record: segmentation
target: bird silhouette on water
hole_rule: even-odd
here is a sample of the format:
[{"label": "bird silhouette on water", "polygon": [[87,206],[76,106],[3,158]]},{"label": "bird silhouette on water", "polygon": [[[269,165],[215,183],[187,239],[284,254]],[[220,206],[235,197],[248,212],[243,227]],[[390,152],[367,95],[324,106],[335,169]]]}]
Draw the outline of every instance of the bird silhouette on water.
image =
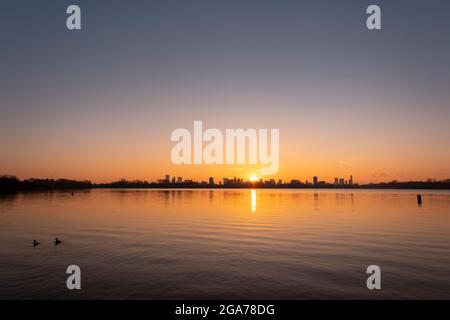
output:
[{"label": "bird silhouette on water", "polygon": [[60,241],[59,238],[55,238],[54,245],[56,246],[60,244],[61,243],[62,243],[61,239]]},{"label": "bird silhouette on water", "polygon": [[33,240],[33,246],[35,247],[39,245],[41,243],[36,240]]}]

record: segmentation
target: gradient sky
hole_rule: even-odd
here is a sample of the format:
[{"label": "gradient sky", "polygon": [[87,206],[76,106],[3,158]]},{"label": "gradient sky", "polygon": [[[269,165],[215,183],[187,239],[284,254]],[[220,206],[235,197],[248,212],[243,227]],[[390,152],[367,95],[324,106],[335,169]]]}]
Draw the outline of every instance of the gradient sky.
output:
[{"label": "gradient sky", "polygon": [[[153,1],[53,0],[41,1],[1,0],[0,7],[0,174],[13,174],[21,177],[59,177],[108,181],[121,178],[154,180],[168,173],[186,178],[205,179],[211,175],[217,178],[238,176],[246,178],[258,167],[220,166],[174,166],[170,159],[170,133],[177,128],[192,128],[194,120],[203,120],[205,128],[280,128],[280,173],[273,178],[311,180],[314,174],[327,181],[352,174],[356,182],[437,178],[450,178],[450,1],[375,1],[353,0],[345,1],[229,0],[225,1],[169,0]],[[82,31],[67,31],[65,8],[70,4],[79,4],[82,11]],[[367,31],[365,10],[372,3],[382,7],[382,31]]]}]

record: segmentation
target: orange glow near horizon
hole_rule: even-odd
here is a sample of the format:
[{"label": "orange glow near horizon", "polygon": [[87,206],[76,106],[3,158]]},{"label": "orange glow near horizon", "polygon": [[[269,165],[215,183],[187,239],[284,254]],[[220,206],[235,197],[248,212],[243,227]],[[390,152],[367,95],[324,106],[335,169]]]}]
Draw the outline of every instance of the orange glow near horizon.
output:
[{"label": "orange glow near horizon", "polygon": [[[311,168],[296,168],[291,164],[282,165],[278,174],[273,176],[256,176],[251,173],[256,168],[239,167],[235,166],[203,165],[176,166],[172,165],[157,167],[152,165],[148,167],[142,163],[136,166],[120,165],[114,160],[109,163],[99,164],[98,169],[74,165],[71,170],[66,169],[66,165],[55,163],[49,168],[38,170],[30,168],[33,164],[29,163],[26,170],[9,170],[0,174],[14,175],[21,179],[36,178],[64,178],[78,180],[89,180],[96,183],[116,181],[122,179],[156,181],[163,178],[167,173],[172,177],[181,177],[185,180],[190,179],[197,181],[207,181],[212,176],[217,183],[224,178],[240,178],[246,181],[256,182],[260,179],[266,180],[273,179],[277,181],[280,179],[285,182],[295,179],[305,182],[313,182],[313,176],[318,176],[319,181],[325,181],[332,184],[335,178],[343,178],[348,180],[351,174],[355,183],[385,182],[394,180],[403,181],[435,179],[447,179],[450,175],[446,175],[445,170],[422,171],[414,170],[413,166],[405,166],[403,171],[395,172],[387,166],[375,173],[370,170],[365,170],[360,163],[351,165],[330,164],[329,166],[315,164],[311,163]],[[135,161],[123,161],[124,164]]]},{"label": "orange glow near horizon", "polygon": [[[330,137],[324,133],[313,135],[296,124],[271,125],[270,121],[252,124],[257,128],[280,127],[280,168],[278,174],[271,176],[258,176],[254,173],[262,167],[258,165],[173,165],[169,154],[174,144],[170,140],[170,133],[174,128],[183,127],[190,128],[191,123],[179,120],[169,128],[164,129],[151,127],[152,131],[145,134],[139,131],[117,131],[112,123],[102,130],[88,123],[76,123],[64,129],[60,128],[50,130],[45,126],[30,130],[30,135],[18,136],[13,140],[7,140],[4,135],[2,145],[3,152],[0,158],[0,174],[17,175],[20,179],[35,178],[62,178],[100,182],[109,182],[121,179],[156,181],[168,174],[172,177],[180,177],[197,181],[207,181],[210,176],[217,182],[225,178],[242,178],[246,180],[273,179],[287,181],[294,179],[312,182],[313,176],[318,176],[319,181],[333,182],[336,177],[347,179],[352,175],[355,183],[385,182],[394,180],[403,181],[435,179],[440,180],[450,178],[450,149],[445,147],[446,136],[428,133],[395,135],[386,129],[383,133],[373,134],[369,132],[355,133],[346,128]],[[205,127],[221,127],[210,120]],[[234,127],[249,128],[245,123],[236,123]],[[141,127],[146,128],[148,124],[142,123]]]}]

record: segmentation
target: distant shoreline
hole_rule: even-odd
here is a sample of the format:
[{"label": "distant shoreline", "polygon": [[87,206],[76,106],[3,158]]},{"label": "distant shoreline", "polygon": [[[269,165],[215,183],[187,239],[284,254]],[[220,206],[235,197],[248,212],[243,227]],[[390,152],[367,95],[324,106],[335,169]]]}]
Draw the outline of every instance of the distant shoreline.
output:
[{"label": "distant shoreline", "polygon": [[[82,188],[37,188],[12,190],[17,192],[38,191],[66,191],[89,190],[114,189],[128,189],[169,190],[228,190],[245,189],[278,190],[450,190],[450,187],[441,188],[437,187],[393,187],[389,186],[383,187],[376,187],[374,186],[370,187],[366,186],[352,187],[316,187],[312,186],[304,187],[211,187],[207,186],[203,187],[157,187],[153,186],[149,187],[102,187],[94,186],[96,187]],[[0,193],[4,192],[4,190],[0,189]]]},{"label": "distant shoreline", "polygon": [[0,193],[5,193],[27,191],[74,190],[99,189],[205,189],[333,189],[337,190],[380,189],[391,189],[416,190],[420,189],[437,190],[450,190],[450,179],[438,181],[414,181],[402,182],[394,181],[382,183],[343,185],[325,184],[309,184],[296,182],[286,183],[275,183],[270,181],[258,182],[254,182],[238,180],[231,180],[226,184],[219,184],[191,181],[175,183],[166,182],[128,181],[124,180],[108,183],[93,183],[89,181],[80,181],[65,179],[34,179],[20,180],[13,176],[0,176]]}]

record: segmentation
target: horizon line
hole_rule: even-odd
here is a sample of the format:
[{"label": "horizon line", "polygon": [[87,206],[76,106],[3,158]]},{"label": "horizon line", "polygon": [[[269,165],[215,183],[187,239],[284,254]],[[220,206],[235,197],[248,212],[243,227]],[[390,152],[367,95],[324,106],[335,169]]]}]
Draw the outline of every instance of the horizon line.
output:
[{"label": "horizon line", "polygon": [[[341,187],[346,186],[360,186],[386,184],[401,183],[450,183],[450,178],[438,179],[429,178],[425,180],[399,180],[395,179],[381,182],[373,182],[359,183],[349,180],[345,180],[341,177],[337,177],[338,181],[332,182],[328,182],[324,180],[318,180],[317,176],[313,177],[312,181],[306,180],[303,181],[296,178],[291,178],[286,180],[270,178],[264,179],[260,178],[256,180],[245,180],[239,177],[227,178],[224,177],[217,180],[218,184],[215,177],[209,177],[208,181],[203,180],[185,179],[173,176],[172,179],[158,179],[155,181],[143,179],[129,179],[123,178],[106,182],[93,182],[89,179],[74,179],[61,177],[55,178],[38,178],[32,177],[20,179],[15,175],[7,174],[0,174],[0,179],[14,179],[20,182],[33,181],[62,181],[82,183],[88,183],[95,186],[122,183],[148,184],[155,185],[178,185],[187,184],[212,185],[216,186],[225,185],[226,183],[233,184],[240,184],[261,185],[259,184],[288,185],[315,186],[337,186]],[[313,178],[317,178],[316,182]]]}]

